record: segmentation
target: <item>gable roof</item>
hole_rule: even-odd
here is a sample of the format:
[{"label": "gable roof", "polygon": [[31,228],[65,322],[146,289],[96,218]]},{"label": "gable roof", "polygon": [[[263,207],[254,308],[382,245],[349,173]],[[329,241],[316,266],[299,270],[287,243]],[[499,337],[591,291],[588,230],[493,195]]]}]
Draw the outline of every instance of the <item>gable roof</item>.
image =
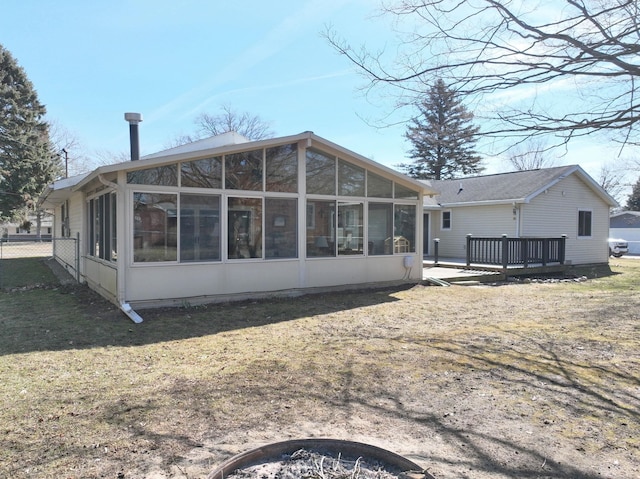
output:
[{"label": "gable roof", "polygon": [[416,188],[426,194],[433,194],[438,193],[429,185],[421,182],[336,144],[309,131],[295,135],[252,141],[234,132],[220,135],[148,155],[136,161],[128,161],[100,167],[89,173],[59,180],[46,188],[41,200],[44,207],[52,207],[69,198],[74,192],[79,190],[95,179],[103,181],[103,175],[110,173],[156,167],[175,162],[222,155],[252,149],[265,148],[304,141],[308,147],[315,147],[354,163],[375,173],[391,176],[397,182],[405,186]]},{"label": "gable roof", "polygon": [[640,211],[623,211],[610,215],[610,228],[640,228]]},{"label": "gable roof", "polygon": [[441,193],[431,198],[425,196],[424,207],[459,206],[498,204],[528,203],[537,196],[568,176],[575,174],[598,196],[610,206],[616,206],[617,202],[578,165],[556,167],[512,172],[448,180],[425,180],[425,182]]},{"label": "gable roof", "polygon": [[192,142],[186,143],[182,145],[144,156],[142,160],[184,153],[191,153],[225,146],[242,144],[252,141],[236,132],[232,131]]}]

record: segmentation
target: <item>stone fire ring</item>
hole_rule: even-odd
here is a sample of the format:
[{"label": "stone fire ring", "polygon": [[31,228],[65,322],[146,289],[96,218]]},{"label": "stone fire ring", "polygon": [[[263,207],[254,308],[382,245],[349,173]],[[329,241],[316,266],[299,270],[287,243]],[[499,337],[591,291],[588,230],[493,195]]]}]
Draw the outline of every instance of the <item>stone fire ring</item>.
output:
[{"label": "stone fire ring", "polygon": [[301,449],[337,456],[339,454],[344,456],[361,457],[375,460],[387,467],[405,472],[412,472],[407,477],[419,479],[436,479],[424,470],[421,466],[404,457],[382,448],[367,444],[344,440],[317,438],[311,439],[296,439],[268,444],[236,455],[225,461],[217,468],[207,476],[207,479],[225,479],[236,470],[259,464],[280,460],[283,455],[292,454]]}]

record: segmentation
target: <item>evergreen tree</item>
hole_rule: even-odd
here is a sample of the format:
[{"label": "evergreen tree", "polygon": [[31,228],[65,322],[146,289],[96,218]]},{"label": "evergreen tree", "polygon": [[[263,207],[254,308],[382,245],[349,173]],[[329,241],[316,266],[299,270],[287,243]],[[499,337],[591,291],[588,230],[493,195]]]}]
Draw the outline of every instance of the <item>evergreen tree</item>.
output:
[{"label": "evergreen tree", "polygon": [[409,152],[409,157],[413,159],[413,163],[398,165],[410,176],[421,179],[448,179],[482,172],[484,168],[481,164],[481,159],[475,151],[476,136],[480,129],[472,124],[473,114],[466,109],[456,92],[447,87],[442,79],[438,79],[428,92],[425,99],[417,105],[420,114],[410,121],[405,136],[412,144],[412,148]]},{"label": "evergreen tree", "polygon": [[52,157],[47,125],[43,119],[46,112],[44,105],[39,102],[36,91],[23,70],[17,63],[9,51],[0,44],[0,219],[14,218],[26,209],[36,209],[38,197],[46,185],[52,181],[58,172],[59,164]]},{"label": "evergreen tree", "polygon": [[629,195],[626,207],[627,210],[636,211],[640,211],[640,176],[632,189],[632,193]]}]

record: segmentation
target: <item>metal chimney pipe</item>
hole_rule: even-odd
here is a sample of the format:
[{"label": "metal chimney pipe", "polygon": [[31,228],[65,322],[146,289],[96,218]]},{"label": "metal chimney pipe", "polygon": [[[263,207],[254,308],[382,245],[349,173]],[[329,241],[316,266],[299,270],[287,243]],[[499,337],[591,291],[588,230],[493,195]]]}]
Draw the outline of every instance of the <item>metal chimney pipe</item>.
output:
[{"label": "metal chimney pipe", "polygon": [[130,128],[130,135],[131,161],[135,161],[139,160],[140,156],[139,136],[138,125],[142,120],[142,114],[129,112],[124,114],[124,117],[127,122],[129,122]]}]

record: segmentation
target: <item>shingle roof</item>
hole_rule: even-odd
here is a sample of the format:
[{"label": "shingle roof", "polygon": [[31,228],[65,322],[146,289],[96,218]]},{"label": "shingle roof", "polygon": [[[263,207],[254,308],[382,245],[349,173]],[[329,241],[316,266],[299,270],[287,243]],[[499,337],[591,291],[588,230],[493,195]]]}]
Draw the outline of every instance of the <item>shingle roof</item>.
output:
[{"label": "shingle roof", "polygon": [[623,211],[616,214],[611,215],[610,220],[610,228],[640,228],[640,212],[636,211]]},{"label": "shingle roof", "polygon": [[144,156],[142,159],[147,159],[161,157],[175,154],[188,153],[200,151],[224,146],[241,144],[250,142],[250,140],[236,132],[232,131],[188,143],[182,145]]},{"label": "shingle roof", "polygon": [[429,180],[425,182],[440,192],[440,195],[425,199],[425,206],[474,204],[503,203],[513,202],[520,203],[529,201],[538,194],[569,175],[576,173],[600,196],[611,205],[616,205],[615,201],[577,165],[564,166],[538,169],[464,178],[452,180]]}]

